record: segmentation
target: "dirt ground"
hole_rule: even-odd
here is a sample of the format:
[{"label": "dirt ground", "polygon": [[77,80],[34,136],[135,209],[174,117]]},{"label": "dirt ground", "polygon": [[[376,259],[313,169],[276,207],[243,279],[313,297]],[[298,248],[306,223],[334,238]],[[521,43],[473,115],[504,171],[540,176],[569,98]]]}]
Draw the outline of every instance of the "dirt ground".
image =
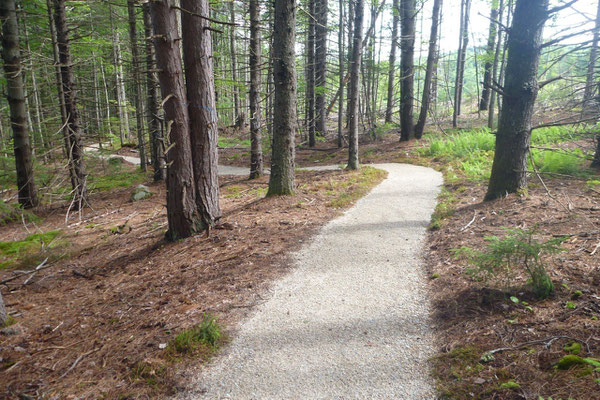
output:
[{"label": "dirt ground", "polygon": [[[86,210],[83,216],[72,215],[65,226],[65,206],[48,207],[39,213],[43,220],[35,225],[15,222],[1,228],[0,240],[21,240],[31,232],[62,229],[61,240],[68,242],[63,257],[33,275],[28,274],[4,284],[2,290],[8,310],[17,322],[10,336],[0,335],[0,397],[9,399],[38,398],[137,398],[160,397],[175,390],[175,367],[181,359],[171,357],[164,348],[177,333],[202,321],[205,312],[215,316],[227,334],[261,297],[270,282],[288,270],[287,254],[296,249],[318,228],[341,212],[333,206],[340,193],[351,193],[360,189],[349,183],[353,175],[342,171],[298,172],[298,190],[294,196],[266,198],[267,178],[250,182],[239,177],[224,177],[220,179],[224,215],[218,228],[211,231],[209,236],[198,236],[172,243],[163,240],[166,228],[165,191],[163,184],[148,184],[154,196],[136,203],[129,200],[132,187],[94,194],[91,198],[92,210]],[[0,274],[0,281],[12,277],[15,271],[3,270]]]},{"label": "dirt ground", "polygon": [[[597,358],[600,354],[600,236],[600,192],[588,187],[584,181],[564,179],[544,179],[553,200],[537,179],[533,178],[526,194],[509,196],[492,202],[482,203],[486,185],[467,182],[447,185],[446,189],[456,198],[455,210],[438,231],[430,232],[426,254],[431,280],[431,288],[440,356],[433,362],[439,390],[449,398],[504,399],[596,399],[600,398],[600,374],[588,366],[577,366],[567,370],[558,370],[553,366],[568,353],[564,348],[575,341],[581,345],[581,357]],[[451,250],[466,246],[483,250],[486,236],[502,236],[506,233],[503,227],[530,229],[536,228],[538,241],[568,234],[563,251],[548,261],[547,269],[556,289],[554,294],[546,300],[536,300],[525,284],[527,278],[523,275],[506,290],[506,286],[477,282],[465,273],[469,266],[462,260],[456,258]],[[520,303],[511,302],[510,295],[520,299]],[[494,357],[486,359],[486,353],[491,351]]]}]

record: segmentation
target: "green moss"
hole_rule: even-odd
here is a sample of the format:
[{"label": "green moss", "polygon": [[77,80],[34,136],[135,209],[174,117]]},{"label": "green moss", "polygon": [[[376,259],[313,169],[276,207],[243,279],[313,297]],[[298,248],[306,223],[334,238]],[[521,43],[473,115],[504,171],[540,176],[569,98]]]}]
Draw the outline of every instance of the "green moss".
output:
[{"label": "green moss", "polygon": [[55,230],[42,233],[38,233],[27,236],[25,239],[16,241],[0,241],[0,270],[20,263],[25,269],[29,266],[38,264],[46,257],[53,258],[59,254],[56,252],[66,245],[66,241],[58,239],[62,231],[60,230]]},{"label": "green moss", "polygon": [[508,390],[519,389],[520,387],[520,385],[516,382],[513,380],[511,380],[500,384],[499,387],[500,389],[504,390]]},{"label": "green moss", "polygon": [[6,321],[2,324],[0,324],[0,329],[2,329],[13,325],[17,323],[17,322],[12,316],[8,315]]},{"label": "green moss", "polygon": [[572,354],[577,355],[581,352],[581,344],[577,342],[572,342],[564,346],[564,351],[565,351]]},{"label": "green moss", "polygon": [[581,365],[585,365],[586,363],[583,358],[576,355],[571,354],[563,357],[554,367],[560,370],[567,370],[574,366]]},{"label": "green moss", "polygon": [[25,220],[25,222],[33,222],[37,223],[41,219],[31,212],[23,209],[20,206],[6,203],[0,200],[0,226],[7,224],[14,221],[18,221]]}]

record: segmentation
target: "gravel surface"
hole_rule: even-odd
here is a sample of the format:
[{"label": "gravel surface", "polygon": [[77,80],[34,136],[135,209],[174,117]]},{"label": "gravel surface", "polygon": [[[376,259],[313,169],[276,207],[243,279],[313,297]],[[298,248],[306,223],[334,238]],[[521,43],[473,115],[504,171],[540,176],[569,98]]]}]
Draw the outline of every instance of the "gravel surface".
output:
[{"label": "gravel surface", "polygon": [[401,164],[375,165],[390,172],[388,178],[341,217],[331,222],[296,255],[295,268],[285,277],[273,285],[268,298],[240,328],[233,340],[213,362],[201,371],[193,388],[179,395],[179,399],[429,399],[435,398],[426,360],[433,354],[425,276],[420,255],[421,247],[442,180],[441,174],[427,168]]}]

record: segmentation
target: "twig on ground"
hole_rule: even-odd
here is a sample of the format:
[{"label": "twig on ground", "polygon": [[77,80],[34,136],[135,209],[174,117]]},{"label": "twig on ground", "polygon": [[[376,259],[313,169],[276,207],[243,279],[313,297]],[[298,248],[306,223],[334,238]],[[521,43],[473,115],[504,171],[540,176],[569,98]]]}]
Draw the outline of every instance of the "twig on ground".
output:
[{"label": "twig on ground", "polygon": [[474,222],[475,221],[477,212],[475,210],[474,215],[471,221],[465,226],[461,229],[461,232],[464,231],[470,227]]},{"label": "twig on ground", "polygon": [[91,349],[90,351],[80,355],[71,366],[70,368],[69,368],[58,378],[59,380],[65,377],[70,371],[74,369],[77,365],[84,357],[100,350],[102,348]]},{"label": "twig on ground", "polygon": [[583,340],[571,337],[572,336],[559,335],[539,340],[529,341],[513,347],[506,347],[494,349],[487,352],[487,353],[492,354],[507,351],[517,350],[530,345],[539,344],[544,344],[547,349],[557,340],[562,339],[567,339],[584,344],[586,348],[587,354],[592,354],[590,350],[588,342]]},{"label": "twig on ground", "polygon": [[[45,269],[51,266],[53,264],[47,265],[46,264],[49,258],[47,258],[34,269],[36,270],[28,271],[19,271],[19,273],[10,278],[8,278],[2,281],[0,281],[0,285],[10,282],[24,275],[30,274],[34,274],[43,269]],[[24,283],[24,285],[28,282],[31,277],[29,277]]]}]

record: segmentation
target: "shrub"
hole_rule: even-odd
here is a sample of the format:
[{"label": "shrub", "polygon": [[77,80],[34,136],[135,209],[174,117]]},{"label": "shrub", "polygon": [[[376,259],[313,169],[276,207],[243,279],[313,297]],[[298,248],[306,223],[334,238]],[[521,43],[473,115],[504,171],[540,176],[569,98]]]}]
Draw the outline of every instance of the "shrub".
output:
[{"label": "shrub", "polygon": [[535,230],[506,229],[507,234],[502,238],[496,236],[486,237],[487,245],[486,250],[481,251],[465,247],[455,250],[456,255],[465,257],[475,266],[467,270],[468,274],[480,280],[486,280],[490,278],[505,279],[508,283],[518,276],[519,272],[525,272],[529,277],[533,292],[539,298],[546,298],[553,292],[554,286],[546,270],[544,262],[546,256],[555,254],[563,250],[559,247],[566,238],[555,238],[545,241],[539,241],[534,238]]}]

